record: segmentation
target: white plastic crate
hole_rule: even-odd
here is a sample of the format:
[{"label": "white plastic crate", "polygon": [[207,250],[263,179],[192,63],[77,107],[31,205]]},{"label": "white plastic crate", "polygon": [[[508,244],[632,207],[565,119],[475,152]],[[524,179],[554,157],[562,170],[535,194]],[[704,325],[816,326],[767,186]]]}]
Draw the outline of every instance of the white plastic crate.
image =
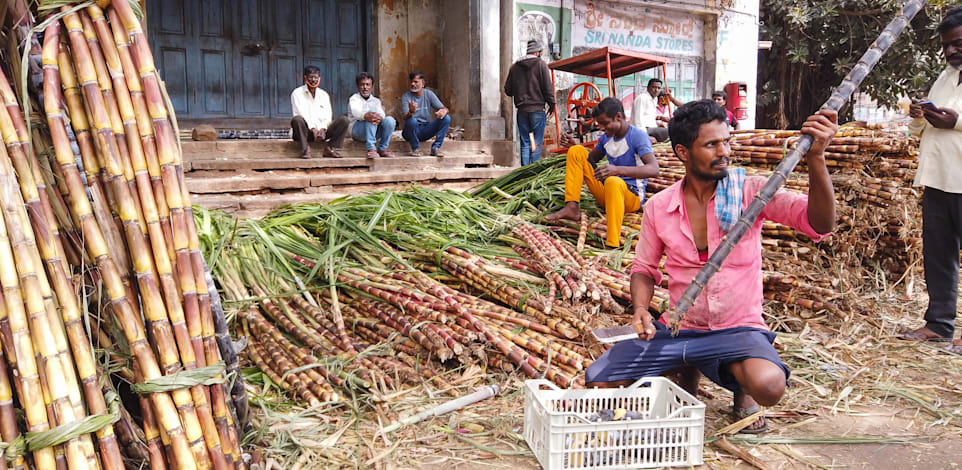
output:
[{"label": "white plastic crate", "polygon": [[[540,464],[547,470],[590,469],[627,469],[698,465],[703,463],[704,421],[705,405],[674,383],[662,377],[642,378],[627,388],[611,389],[561,389],[546,380],[526,380],[524,426],[524,437]],[[642,419],[594,422],[588,420],[603,410],[623,409],[640,414]]]}]

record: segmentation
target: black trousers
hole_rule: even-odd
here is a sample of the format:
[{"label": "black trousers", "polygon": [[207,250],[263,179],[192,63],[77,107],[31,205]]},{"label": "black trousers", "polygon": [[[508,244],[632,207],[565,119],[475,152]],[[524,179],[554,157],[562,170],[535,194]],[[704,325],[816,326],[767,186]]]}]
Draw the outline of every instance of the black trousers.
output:
[{"label": "black trousers", "polygon": [[[340,148],[346,135],[350,122],[347,117],[341,116],[330,123],[326,131],[324,140],[329,147]],[[300,116],[296,116],[291,120],[292,136],[294,141],[300,143],[301,152],[306,151],[309,147],[309,143],[315,140],[313,133],[307,124],[305,119]]]},{"label": "black trousers", "polygon": [[927,328],[944,337],[953,337],[957,310],[958,286],[960,270],[960,243],[962,243],[962,194],[950,193],[925,186],[922,200],[923,238],[923,256],[925,277],[929,299],[928,307],[924,316]]}]

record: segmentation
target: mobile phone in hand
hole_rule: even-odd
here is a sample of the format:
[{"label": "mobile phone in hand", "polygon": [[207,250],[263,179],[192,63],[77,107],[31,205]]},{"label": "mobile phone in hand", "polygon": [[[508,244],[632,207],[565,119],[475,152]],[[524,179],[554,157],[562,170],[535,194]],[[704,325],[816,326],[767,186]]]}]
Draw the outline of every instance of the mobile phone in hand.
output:
[{"label": "mobile phone in hand", "polygon": [[922,107],[933,109],[938,109],[936,105],[931,101],[927,100],[926,100],[916,103]]}]

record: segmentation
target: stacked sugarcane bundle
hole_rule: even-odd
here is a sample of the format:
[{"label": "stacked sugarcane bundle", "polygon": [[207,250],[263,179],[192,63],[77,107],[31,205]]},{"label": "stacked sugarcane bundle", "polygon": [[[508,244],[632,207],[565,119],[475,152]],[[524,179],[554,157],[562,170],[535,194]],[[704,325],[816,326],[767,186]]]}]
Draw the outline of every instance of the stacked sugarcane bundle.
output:
[{"label": "stacked sugarcane bundle", "polygon": [[[503,263],[479,266],[477,257],[452,246],[442,253],[408,253],[405,258],[425,266],[417,270],[386,257],[342,261],[330,279],[335,284],[334,290],[322,288],[328,281],[324,274],[303,284],[306,288],[298,294],[292,279],[308,276],[322,264],[317,241],[306,231],[276,228],[271,233],[254,229],[222,255],[216,269],[227,298],[240,304],[241,333],[250,339],[244,354],[278,384],[311,405],[349,395],[355,388],[379,394],[406,384],[419,384],[423,379],[442,390],[448,386],[435,368],[445,364],[474,364],[506,370],[519,369],[531,377],[544,377],[566,387],[584,384],[578,373],[590,362],[588,351],[571,339],[580,338],[587,326],[569,309],[561,304],[553,316],[542,313],[544,300],[505,283],[494,287],[492,272],[503,278],[545,281],[530,274],[514,271]],[[453,288],[432,275],[446,268],[459,286],[478,286],[501,304]],[[278,260],[291,268],[286,277],[276,273],[287,269],[265,269],[263,263],[246,261],[270,258],[266,242],[277,248]],[[442,255],[444,268],[427,263]],[[562,311],[572,323],[556,317]],[[244,231],[257,222],[245,221]]]},{"label": "stacked sugarcane bundle", "polygon": [[[582,250],[539,227],[499,212],[485,200],[454,193],[414,188],[403,193],[379,192],[323,206],[300,206],[279,211],[261,220],[234,221],[201,211],[203,226],[220,226],[214,239],[229,240],[213,258],[215,272],[227,299],[236,306],[237,332],[248,337],[249,346],[243,354],[286,390],[310,404],[346,397],[360,388],[374,394],[407,384],[431,383],[442,389],[448,388],[439,369],[459,365],[478,365],[503,370],[519,370],[529,377],[544,377],[566,387],[583,385],[583,370],[604,347],[589,341],[591,329],[623,321],[630,290],[628,278],[616,267],[611,267],[606,253]],[[660,287],[651,308],[664,311],[667,294]],[[316,370],[316,377],[306,376],[302,370]],[[566,296],[559,285],[570,290]]]},{"label": "stacked sugarcane bundle", "polygon": [[[847,274],[841,285],[823,286],[794,286],[788,294],[784,285],[765,283],[766,296],[776,301],[804,308],[834,310],[838,307],[827,299],[834,297],[819,290],[857,287],[869,282],[883,282],[894,275],[896,279],[913,276],[920,254],[920,234],[918,194],[911,186],[916,165],[918,140],[892,130],[843,126],[827,149],[826,159],[837,195],[838,224],[832,236],[816,245],[806,236],[774,222],[763,223],[763,250],[766,269],[787,274],[796,274],[837,267],[829,270]],[[554,174],[564,165],[561,156],[544,163],[543,178],[520,173],[503,177],[504,186],[497,180],[487,183],[474,193],[516,210],[529,209],[529,218],[535,219],[558,208],[563,201],[559,198],[552,202],[545,199],[543,186],[562,188],[564,180]],[[745,168],[749,176],[766,177],[799,137],[799,131],[752,130],[734,132],[732,145],[734,163]],[[591,198],[584,198],[583,208],[590,217],[584,224],[561,220],[549,226],[553,232],[572,242],[586,236],[587,245],[596,249],[604,249],[606,223],[603,212]],[[648,196],[663,190],[685,177],[684,165],[674,155],[668,142],[652,146],[660,167],[659,176],[648,179]],[[642,214],[628,214],[622,226],[622,242],[633,246],[642,241],[638,239]],[[808,192],[804,163],[786,182],[785,189],[800,192]],[[631,260],[630,252],[622,257],[623,267]],[[528,189],[536,190],[529,197]]]},{"label": "stacked sugarcane bundle", "polygon": [[[210,291],[171,122],[143,30],[131,6],[125,2],[69,5],[47,22],[42,49],[44,126],[35,121],[30,129],[8,75],[0,72],[0,149],[0,348],[0,434],[6,458],[16,468],[122,469],[127,465],[159,468],[244,468],[233,401],[227,391],[220,344],[230,341],[222,314],[213,307],[218,296]],[[114,385],[126,381],[134,395],[122,403]],[[222,354],[237,365],[231,348]],[[22,408],[22,422],[16,417],[15,408]]]}]

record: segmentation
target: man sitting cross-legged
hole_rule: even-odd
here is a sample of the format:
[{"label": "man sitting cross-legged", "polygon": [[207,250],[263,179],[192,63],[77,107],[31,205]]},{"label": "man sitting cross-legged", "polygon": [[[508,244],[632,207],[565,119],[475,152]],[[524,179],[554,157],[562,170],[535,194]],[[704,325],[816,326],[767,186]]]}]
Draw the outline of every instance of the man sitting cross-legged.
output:
[{"label": "man sitting cross-legged", "polygon": [[[625,212],[634,212],[641,209],[648,177],[658,175],[659,167],[653,153],[650,140],[645,130],[630,125],[625,118],[623,106],[619,100],[609,97],[601,101],[592,112],[596,123],[604,133],[592,151],[580,145],[572,146],[567,153],[565,180],[565,208],[545,218],[551,221],[561,219],[580,220],[580,198],[583,185],[587,185],[589,190],[606,212],[607,226],[607,247],[620,247],[621,228]],[[595,166],[603,157],[607,157],[609,165]],[[572,139],[564,134],[561,139],[564,146]]]},{"label": "man sitting cross-legged", "polygon": [[[780,359],[772,344],[775,337],[762,319],[761,228],[765,219],[788,225],[817,241],[833,230],[835,219],[834,192],[824,159],[824,151],[838,127],[836,112],[826,109],[808,118],[801,130],[815,139],[805,157],[809,174],[809,196],[784,190],[777,192],[704,289],[681,323],[681,330],[675,338],[661,322],[654,322],[647,309],[655,286],[662,282],[659,265],[664,254],[672,307],[764,184],[764,177],[745,177],[745,169],[729,168],[730,130],[724,108],[710,100],[699,100],[678,107],[668,128],[675,155],[685,164],[686,177],[652,197],[645,205],[641,231],[631,271],[631,295],[634,311],[632,322],[641,338],[618,343],[586,369],[587,387],[615,387],[629,384],[638,379],[680,369],[682,386],[694,395],[701,374],[734,393],[733,416],[739,420],[761,410],[759,405],[771,406],[781,400],[790,371]],[[763,432],[768,425],[761,417],[742,432]]]}]

